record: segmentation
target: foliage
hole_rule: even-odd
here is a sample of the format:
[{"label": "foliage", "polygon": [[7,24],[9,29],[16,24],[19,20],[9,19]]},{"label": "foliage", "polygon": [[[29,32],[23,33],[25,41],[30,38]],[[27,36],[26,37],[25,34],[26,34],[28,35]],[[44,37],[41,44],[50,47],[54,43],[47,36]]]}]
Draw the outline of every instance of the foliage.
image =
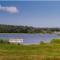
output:
[{"label": "foliage", "polygon": [[9,39],[1,39],[0,37],[0,43],[9,43],[8,40]]},{"label": "foliage", "polygon": [[60,31],[60,28],[38,28],[30,26],[23,26],[19,25],[21,26],[13,25],[8,25],[0,24],[0,33],[51,33],[55,31]]},{"label": "foliage", "polygon": [[60,39],[56,38],[58,39],[52,39],[50,43],[55,43],[60,44]]},{"label": "foliage", "polygon": [[43,42],[45,41],[40,41],[40,45],[41,43],[42,45],[47,43]]}]

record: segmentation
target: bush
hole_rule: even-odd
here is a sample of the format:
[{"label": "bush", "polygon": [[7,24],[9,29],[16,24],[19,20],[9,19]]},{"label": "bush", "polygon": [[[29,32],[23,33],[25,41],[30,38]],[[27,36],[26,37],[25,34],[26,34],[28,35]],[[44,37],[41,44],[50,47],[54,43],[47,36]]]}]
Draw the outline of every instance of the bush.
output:
[{"label": "bush", "polygon": [[45,42],[43,41],[41,41],[40,44],[45,44]]},{"label": "bush", "polygon": [[0,39],[0,43],[9,43],[7,39]]},{"label": "bush", "polygon": [[1,43],[5,42],[1,39],[0,42]]},{"label": "bush", "polygon": [[60,44],[60,39],[52,39],[50,43],[55,43]]}]

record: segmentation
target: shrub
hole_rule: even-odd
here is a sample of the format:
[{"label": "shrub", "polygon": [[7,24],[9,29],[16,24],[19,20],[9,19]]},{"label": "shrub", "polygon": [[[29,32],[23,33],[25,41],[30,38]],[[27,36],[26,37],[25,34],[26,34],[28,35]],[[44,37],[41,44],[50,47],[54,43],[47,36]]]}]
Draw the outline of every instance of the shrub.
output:
[{"label": "shrub", "polygon": [[60,39],[52,39],[50,43],[55,43],[60,44]]},{"label": "shrub", "polygon": [[9,43],[7,39],[0,39],[0,43]]},{"label": "shrub", "polygon": [[45,42],[43,41],[41,41],[40,44],[45,44]]}]

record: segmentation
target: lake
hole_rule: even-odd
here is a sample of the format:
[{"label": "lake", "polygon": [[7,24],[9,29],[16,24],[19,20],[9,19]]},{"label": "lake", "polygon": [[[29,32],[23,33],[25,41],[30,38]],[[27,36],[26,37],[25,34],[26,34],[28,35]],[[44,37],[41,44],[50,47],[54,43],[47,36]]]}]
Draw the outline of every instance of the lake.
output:
[{"label": "lake", "polygon": [[0,34],[0,38],[22,38],[23,40],[23,44],[35,44],[40,42],[41,41],[46,41],[44,42],[49,41],[54,38],[60,38],[60,35],[54,34]]}]

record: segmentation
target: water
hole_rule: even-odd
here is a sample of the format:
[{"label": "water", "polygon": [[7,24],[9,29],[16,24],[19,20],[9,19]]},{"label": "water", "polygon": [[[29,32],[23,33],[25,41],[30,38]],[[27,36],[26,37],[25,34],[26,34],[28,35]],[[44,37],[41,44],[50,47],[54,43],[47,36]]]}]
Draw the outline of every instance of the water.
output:
[{"label": "water", "polygon": [[0,38],[22,38],[23,39],[23,43],[26,44],[35,44],[40,42],[41,41],[49,41],[54,38],[60,38],[60,36],[55,34],[0,34]]}]

